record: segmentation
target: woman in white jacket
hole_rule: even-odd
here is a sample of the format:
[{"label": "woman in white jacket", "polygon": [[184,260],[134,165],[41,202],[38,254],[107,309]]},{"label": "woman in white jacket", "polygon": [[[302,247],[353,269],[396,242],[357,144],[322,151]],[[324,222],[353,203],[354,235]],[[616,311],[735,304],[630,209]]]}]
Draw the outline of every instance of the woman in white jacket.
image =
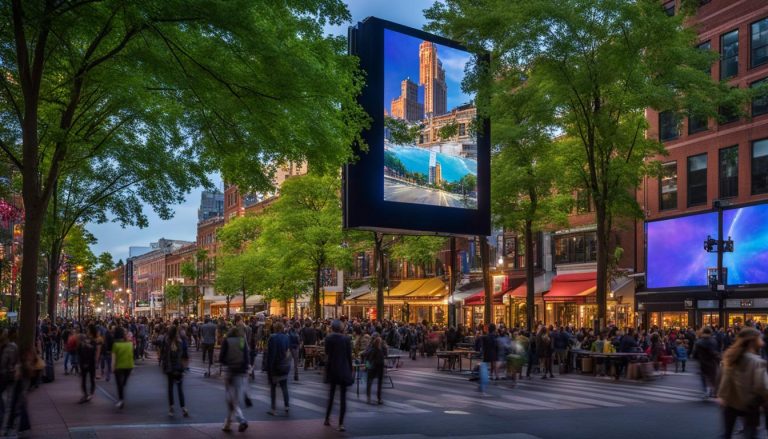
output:
[{"label": "woman in white jacket", "polygon": [[757,438],[757,431],[760,420],[760,406],[768,401],[768,375],[766,371],[766,362],[757,354],[764,345],[760,332],[751,327],[746,327],[739,331],[735,343],[725,352],[721,380],[718,393],[723,405],[724,433],[724,438],[731,438],[737,417],[744,417],[744,438]]}]

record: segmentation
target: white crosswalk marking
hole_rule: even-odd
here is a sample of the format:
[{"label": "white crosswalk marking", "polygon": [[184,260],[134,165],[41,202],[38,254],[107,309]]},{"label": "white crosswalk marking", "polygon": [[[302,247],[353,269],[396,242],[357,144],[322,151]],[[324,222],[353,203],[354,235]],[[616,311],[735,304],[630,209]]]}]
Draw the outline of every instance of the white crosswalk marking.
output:
[{"label": "white crosswalk marking", "polygon": [[[654,403],[681,403],[700,400],[700,393],[698,389],[675,386],[671,376],[658,381],[642,383],[623,380],[619,382],[578,374],[559,375],[554,379],[521,380],[515,385],[507,381],[492,381],[487,388],[488,396],[481,396],[477,390],[477,382],[469,381],[466,374],[437,373],[429,369],[404,367],[390,372],[395,388],[389,388],[389,383],[385,382],[383,393],[385,403],[381,406],[366,404],[366,385],[364,378],[359,384],[359,396],[356,383],[347,390],[347,412],[349,417],[360,418],[375,416],[379,414],[411,414],[442,413],[449,409],[470,413],[489,410],[518,411],[567,410],[623,407]],[[301,371],[302,379],[298,382],[289,381],[290,404],[293,410],[306,410],[316,416],[324,414],[327,401],[328,386],[318,380],[319,374]],[[264,373],[257,372],[255,382],[249,382],[249,394],[252,399],[269,407],[269,388]],[[205,379],[208,384],[223,388],[223,382],[217,377],[218,367],[213,366],[213,378]],[[191,367],[191,373],[201,375],[208,367]],[[282,406],[282,395],[278,389],[277,402],[279,410]]]}]

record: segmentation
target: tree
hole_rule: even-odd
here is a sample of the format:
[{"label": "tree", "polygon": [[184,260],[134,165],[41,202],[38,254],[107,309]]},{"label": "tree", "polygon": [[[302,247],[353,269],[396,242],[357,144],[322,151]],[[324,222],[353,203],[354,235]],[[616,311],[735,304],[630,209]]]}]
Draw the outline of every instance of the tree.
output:
[{"label": "tree", "polygon": [[410,124],[404,120],[389,117],[385,115],[385,126],[389,131],[390,140],[395,144],[404,145],[412,145],[416,143],[419,137],[421,129],[420,124]]},{"label": "tree", "polygon": [[[87,162],[95,167],[116,165],[115,158],[165,157],[169,175],[188,172],[184,164],[196,165],[197,176],[202,179],[206,170],[221,169],[226,179],[247,189],[270,187],[273,173],[284,161],[307,162],[317,170],[334,169],[352,156],[352,148],[368,118],[354,100],[363,83],[354,58],[347,56],[344,40],[324,35],[323,26],[347,21],[350,15],[340,0],[284,1],[251,0],[85,1],[12,0],[0,3],[0,39],[8,44],[1,45],[0,106],[0,149],[5,159],[20,171],[26,218],[24,232],[20,348],[25,351],[32,346],[36,313],[37,274],[43,219],[61,176]],[[147,169],[143,172],[150,185],[172,184]]]},{"label": "tree", "polygon": [[428,236],[402,236],[396,243],[392,245],[392,257],[402,259],[414,264],[422,269],[426,275],[428,264],[433,263],[437,261],[436,254],[445,248],[446,238],[442,237]]},{"label": "tree", "polygon": [[[242,216],[234,219],[228,223],[217,232],[218,238],[222,245],[222,253],[229,257],[222,259],[223,263],[231,265],[227,271],[228,275],[240,274],[240,288],[243,298],[243,308],[245,308],[249,291],[253,292],[257,281],[253,276],[265,266],[259,263],[258,249],[252,245],[259,235],[261,227],[261,218],[253,216]],[[230,285],[235,281],[231,279],[225,279],[223,283]],[[229,315],[229,305],[226,313]],[[217,271],[217,282],[219,273]]]},{"label": "tree", "polygon": [[[523,235],[525,244],[526,291],[526,323],[529,330],[533,330],[535,321],[534,294],[534,266],[533,233],[553,227],[567,225],[567,215],[571,209],[572,199],[561,177],[566,171],[566,164],[555,140],[550,102],[542,89],[525,86],[524,75],[508,73],[495,81],[490,113],[494,123],[492,142],[495,146],[492,157],[491,174],[491,203],[493,222],[507,230],[513,230]],[[557,191],[565,186],[565,191]]]},{"label": "tree", "polygon": [[455,120],[443,126],[438,130],[439,138],[443,140],[448,140],[458,135],[459,129],[458,123]]},{"label": "tree", "polygon": [[313,288],[312,295],[315,317],[321,317],[321,304],[320,291],[322,287],[321,278],[322,270],[349,263],[352,253],[348,246],[343,246],[346,236],[342,230],[341,211],[339,196],[341,182],[337,176],[329,175],[322,176],[311,173],[306,175],[288,179],[283,184],[279,199],[269,207],[263,217],[260,246],[273,248],[285,255],[286,260],[305,268],[303,278],[312,281]]},{"label": "tree", "polygon": [[[552,128],[567,155],[568,170],[594,200],[597,232],[597,291],[598,317],[605,325],[611,236],[615,222],[623,218],[632,219],[642,215],[633,194],[641,179],[653,169],[652,159],[665,151],[662,144],[644,133],[647,126],[645,109],[669,110],[677,114],[716,115],[717,104],[742,92],[732,92],[727,85],[714,83],[707,68],[715,58],[715,54],[695,49],[696,29],[684,26],[699,2],[686,0],[674,18],[667,16],[660,3],[654,0],[612,0],[596,2],[591,0],[543,0],[537,1],[449,0],[443,4],[437,3],[425,13],[432,22],[430,27],[463,41],[471,47],[492,50],[489,75],[470,75],[470,82],[478,89],[491,87],[483,77],[510,74],[524,75],[526,87],[540,88],[550,101]],[[480,102],[477,110],[488,115],[488,106]]]},{"label": "tree", "polygon": [[198,261],[198,257],[202,255],[202,259],[206,259],[207,252],[203,249],[198,249],[195,255],[194,261],[187,260],[182,263],[180,267],[180,273],[183,278],[188,279],[192,279],[194,283],[193,293],[189,295],[188,301],[191,300],[195,305],[195,313],[197,314],[200,291],[200,285],[199,281],[200,277],[200,272],[198,269],[199,264]]}]

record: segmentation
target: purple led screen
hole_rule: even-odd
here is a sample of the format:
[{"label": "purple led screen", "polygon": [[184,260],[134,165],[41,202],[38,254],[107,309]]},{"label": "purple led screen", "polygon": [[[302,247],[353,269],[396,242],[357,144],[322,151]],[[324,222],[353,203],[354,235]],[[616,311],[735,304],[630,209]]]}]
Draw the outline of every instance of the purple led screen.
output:
[{"label": "purple led screen", "polygon": [[724,254],[724,266],[728,267],[727,280],[729,285],[739,285],[764,284],[768,283],[768,204],[750,206],[724,211],[724,229],[725,239],[730,236],[734,243],[734,252]]},{"label": "purple led screen", "polygon": [[713,212],[706,213],[665,220],[646,223],[647,254],[646,277],[648,288],[693,287],[707,285],[707,268],[716,266],[717,261],[716,254],[706,252],[702,246],[708,235],[717,235],[717,214]]},{"label": "purple led screen", "polygon": [[[707,287],[707,269],[717,267],[717,253],[707,253],[702,245],[709,234],[715,239],[717,234],[717,212],[709,212],[672,219],[657,221],[647,223],[647,254],[646,275],[648,288]],[[734,243],[734,253],[724,253],[723,263],[727,270],[727,284],[733,286],[763,284],[768,284],[768,203],[751,206],[730,209],[723,211],[723,231],[726,239],[730,236]]]}]

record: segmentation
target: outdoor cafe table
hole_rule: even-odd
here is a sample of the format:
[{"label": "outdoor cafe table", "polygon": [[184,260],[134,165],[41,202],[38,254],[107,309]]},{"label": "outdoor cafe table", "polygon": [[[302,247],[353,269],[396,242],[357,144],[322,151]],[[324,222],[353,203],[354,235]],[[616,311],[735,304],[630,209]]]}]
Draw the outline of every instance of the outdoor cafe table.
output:
[{"label": "outdoor cafe table", "polygon": [[[595,358],[604,358],[613,363],[621,359],[641,359],[647,360],[648,356],[645,352],[631,352],[627,353],[623,352],[618,352],[608,353],[596,352],[580,349],[571,349],[570,354],[576,356],[585,356]],[[596,374],[596,367],[595,372]]]},{"label": "outdoor cafe table", "polygon": [[[469,361],[469,371],[472,371],[472,361],[475,356],[479,355],[479,351],[467,350],[456,350],[452,351],[438,351],[436,354],[438,361],[438,370],[453,370],[453,365],[458,363],[459,369],[459,373],[463,371],[462,361],[464,357],[467,357]],[[443,368],[440,368],[440,359],[444,360]]]}]

